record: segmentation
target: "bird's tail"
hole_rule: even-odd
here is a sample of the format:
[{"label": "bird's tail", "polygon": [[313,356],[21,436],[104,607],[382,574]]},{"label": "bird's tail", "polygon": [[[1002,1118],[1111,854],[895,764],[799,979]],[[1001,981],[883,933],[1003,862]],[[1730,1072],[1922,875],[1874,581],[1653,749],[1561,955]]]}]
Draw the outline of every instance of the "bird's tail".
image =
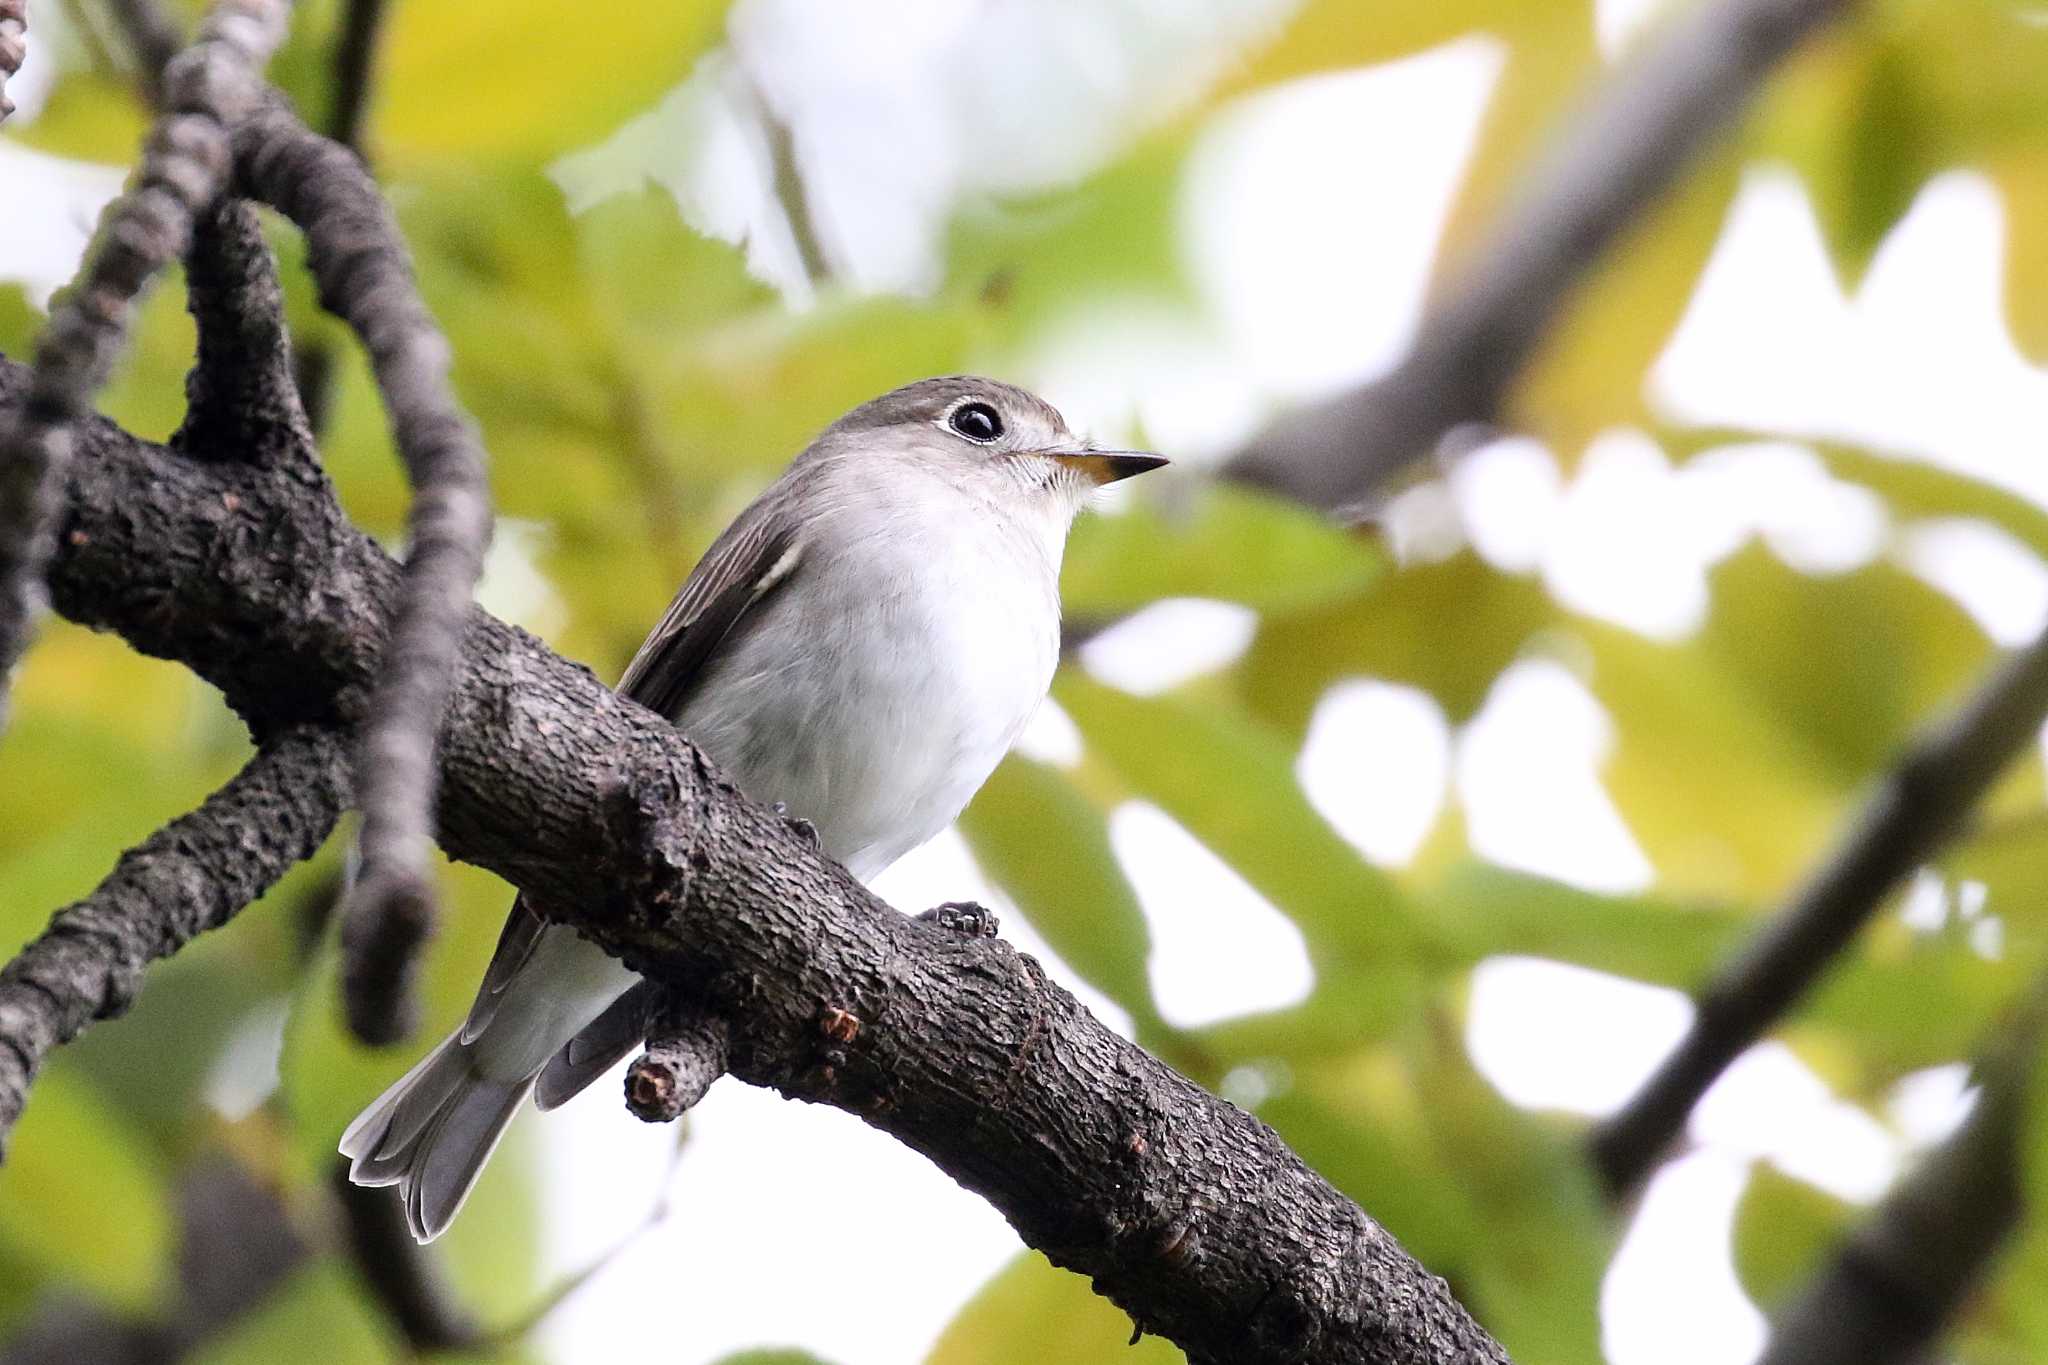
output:
[{"label": "bird's tail", "polygon": [[422,1243],[436,1238],[451,1224],[521,1104],[533,1090],[534,1079],[496,1080],[480,1070],[473,1045],[464,1043],[459,1029],[392,1085],[348,1127],[338,1147],[351,1160],[350,1179],[359,1186],[399,1185],[410,1231]]}]

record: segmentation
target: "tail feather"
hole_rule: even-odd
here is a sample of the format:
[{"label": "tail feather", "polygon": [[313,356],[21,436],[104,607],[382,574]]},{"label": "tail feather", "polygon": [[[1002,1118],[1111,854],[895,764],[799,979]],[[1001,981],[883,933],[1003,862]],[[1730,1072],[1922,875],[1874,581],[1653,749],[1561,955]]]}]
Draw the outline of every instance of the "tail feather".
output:
[{"label": "tail feather", "polygon": [[352,1161],[350,1179],[361,1186],[399,1185],[411,1233],[422,1243],[435,1239],[450,1225],[533,1085],[533,1079],[498,1081],[479,1072],[470,1049],[452,1035],[391,1087],[347,1129],[339,1148]]}]

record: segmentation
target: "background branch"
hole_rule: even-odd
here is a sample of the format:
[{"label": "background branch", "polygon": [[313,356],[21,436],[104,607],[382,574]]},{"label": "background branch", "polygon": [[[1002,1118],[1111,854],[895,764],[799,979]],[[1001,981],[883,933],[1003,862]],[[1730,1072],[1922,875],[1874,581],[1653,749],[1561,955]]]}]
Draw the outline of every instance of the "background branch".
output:
[{"label": "background branch", "polygon": [[1766,76],[1817,27],[1846,9],[1848,0],[1719,0],[1683,12],[1646,50],[1631,58],[1529,175],[1520,199],[1505,213],[1437,307],[1425,316],[1409,353],[1391,373],[1350,393],[1282,415],[1225,465],[1226,476],[1326,510],[1355,513],[1399,467],[1432,453],[1441,437],[1460,425],[1492,422],[1517,376],[1577,285],[1605,250],[1666,191],[1737,116]]},{"label": "background branch", "polygon": [[1904,877],[1940,850],[1997,777],[2039,734],[2048,710],[2048,634],[2008,659],[1959,711],[1919,737],[1859,812],[1843,840],[1797,896],[1695,997],[1696,1015],[1678,1046],[1626,1105],[1594,1128],[1589,1153],[1610,1193],[1621,1198],[1637,1186],[1681,1132],[1693,1108],[1726,1067],[1766,1033],[1818,980]]},{"label": "background branch", "polygon": [[1969,1117],[1952,1137],[1922,1158],[1846,1240],[1796,1300],[1778,1315],[1759,1365],[1920,1365],[2022,1218],[2021,1143],[2039,1098],[2029,1094],[2048,1000],[2048,978],[2041,979],[2017,1021],[2000,1030],[1977,1074],[1982,1087]]},{"label": "background branch", "polygon": [[[370,159],[364,142],[375,74],[375,58],[385,18],[385,0],[348,0],[343,13],[340,35],[331,55],[331,99],[321,130],[328,138],[352,151],[368,166]],[[306,338],[297,355],[297,380],[313,432],[323,432],[332,408],[336,355],[330,339],[318,335]]]},{"label": "background branch", "polygon": [[356,786],[362,819],[360,875],[343,906],[344,995],[350,1029],[367,1043],[391,1043],[409,1034],[417,1008],[410,985],[419,949],[431,932],[436,905],[430,867],[436,780],[433,739],[454,680],[463,625],[490,531],[491,515],[481,442],[447,382],[450,349],[418,295],[407,250],[384,200],[361,163],[348,150],[309,131],[275,100],[235,129],[236,163],[243,187],[300,225],[324,305],[346,321],[366,345],[414,491],[402,590],[396,601],[375,700],[362,731]]},{"label": "background branch", "polygon": [[26,1102],[28,1088],[50,1049],[74,1037],[94,1020],[116,1016],[132,1001],[149,963],[174,953],[202,932],[222,926],[324,842],[349,800],[342,742],[330,731],[304,726],[273,736],[241,772],[199,806],[124,854],[114,869],[89,896],[58,912],[45,932],[0,970],[0,1153]]}]

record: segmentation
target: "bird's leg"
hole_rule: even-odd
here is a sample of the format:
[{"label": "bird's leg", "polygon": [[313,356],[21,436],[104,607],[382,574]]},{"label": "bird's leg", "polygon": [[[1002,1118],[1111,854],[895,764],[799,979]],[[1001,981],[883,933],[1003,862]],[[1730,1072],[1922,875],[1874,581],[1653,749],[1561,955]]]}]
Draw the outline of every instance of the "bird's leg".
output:
[{"label": "bird's leg", "polygon": [[952,933],[971,938],[994,937],[998,931],[998,920],[994,913],[977,903],[969,901],[946,902],[916,915],[918,921]]},{"label": "bird's leg", "polygon": [[773,803],[772,810],[779,817],[783,819],[786,825],[808,843],[815,851],[822,852],[822,840],[816,827],[810,820],[792,813],[784,802],[778,801]]}]

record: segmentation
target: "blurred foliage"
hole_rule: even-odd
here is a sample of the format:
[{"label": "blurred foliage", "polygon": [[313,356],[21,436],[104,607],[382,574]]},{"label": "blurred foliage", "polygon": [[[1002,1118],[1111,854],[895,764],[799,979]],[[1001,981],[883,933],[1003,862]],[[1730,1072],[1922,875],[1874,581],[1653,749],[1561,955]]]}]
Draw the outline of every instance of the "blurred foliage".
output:
[{"label": "blurred foliage", "polygon": [[[1654,640],[1574,609],[1536,572],[1501,567],[1465,543],[1425,554],[1185,472],[1143,481],[1120,511],[1077,528],[1064,571],[1069,620],[1092,629],[1165,598],[1230,600],[1259,615],[1245,651],[1161,696],[1134,696],[1070,666],[1055,694],[1082,737],[1077,763],[1012,757],[962,820],[979,866],[1077,976],[1127,1012],[1139,1039],[1199,1081],[1244,1099],[1316,1168],[1390,1227],[1524,1360],[1597,1360],[1600,1281],[1625,1224],[1601,1203],[1579,1153],[1584,1117],[1518,1111],[1475,1069],[1463,1042],[1473,968],[1491,958],[1535,956],[1681,990],[1698,984],[1796,887],[1909,736],[1955,703],[1996,655],[1981,626],[1890,554],[1847,572],[1805,573],[1753,538],[1714,564],[1698,629]],[[1500,72],[1440,236],[1431,292],[1441,299],[1516,196],[1543,187],[1534,160],[1605,68],[1587,0],[1308,0],[1152,121],[1137,120],[1078,181],[997,202],[969,193],[947,206],[939,279],[917,299],[832,287],[795,310],[651,181],[572,213],[548,168],[648,110],[725,37],[724,4],[636,4],[578,24],[553,5],[395,5],[366,138],[455,354],[455,381],[488,440],[512,566],[486,588],[494,607],[614,676],[703,546],[823,423],[898,381],[965,368],[1013,369],[1109,299],[1206,335],[1221,325],[1189,272],[1186,167],[1233,98],[1478,37],[1495,46]],[[197,1356],[211,1365],[279,1359],[316,1340],[326,1361],[390,1359],[397,1341],[339,1252],[327,1190],[335,1134],[401,1066],[343,1035],[325,914],[341,858],[333,847],[237,921],[156,971],[133,1013],[60,1052],[39,1084],[0,1178],[0,1342],[57,1291],[130,1315],[161,1311],[177,1293],[175,1189],[196,1156],[228,1151],[274,1192],[314,1251],[308,1262]],[[1966,167],[1990,177],[2006,212],[2005,312],[2020,347],[2048,356],[2048,32],[2020,0],[1873,0],[1789,61],[1734,130],[1596,264],[1514,391],[1508,414],[1570,470],[1599,432],[1642,427],[1677,465],[1774,432],[1675,428],[1646,399],[1644,379],[1693,294],[1745,171],[1768,162],[1797,174],[1847,289],[1933,174]],[[1425,693],[1461,743],[1513,664],[1559,664],[1597,699],[1612,730],[1597,776],[1656,876],[1627,895],[1591,891],[1489,861],[1454,794],[1406,866],[1373,864],[1303,792],[1296,765],[1316,710],[1336,684],[1369,677]],[[0,949],[20,945],[132,844],[223,780],[247,752],[239,727],[204,684],[107,639],[52,621],[22,673],[0,765]],[[1951,909],[1934,928],[1887,911],[1777,1036],[1877,1123],[1903,1077],[1972,1055],[2041,968],[2048,913],[2048,827],[2040,755],[2028,754],[1930,876]],[[1183,1028],[1163,1017],[1146,967],[1156,935],[1108,832],[1112,813],[1135,800],[1166,812],[1300,929],[1316,972],[1308,997],[1284,1008]],[[960,1309],[930,1363],[1175,1360],[1076,1277],[1026,1253]],[[295,234],[272,223],[296,335],[340,347],[325,460],[351,513],[391,542],[406,495],[362,356],[318,310]],[[540,1294],[541,1201],[517,1131],[443,1247],[457,1288],[485,1321],[514,1321]],[[1940,519],[1986,524],[2048,558],[2048,511],[2007,490],[1886,451],[1805,441],[1831,475],[1878,498],[1894,533]],[[1747,1181],[1733,1237],[1743,1287],[1765,1309],[1785,1301],[1859,1212],[1761,1161]],[[9,123],[4,141],[52,154],[129,165],[147,124],[127,74],[79,37],[40,116]],[[151,293],[102,408],[144,435],[175,428],[193,336],[175,276]],[[2048,1359],[2048,1227],[2032,1219],[1961,1329],[1959,1360]],[[497,932],[505,888],[473,869],[446,869],[450,913],[425,969],[428,1036],[459,1017]],[[328,110],[339,0],[310,0],[274,75],[313,118]],[[26,355],[41,317],[14,285],[0,285],[0,352]],[[761,1348],[722,1365],[818,1365],[803,1351]],[[2032,1179],[2048,1168],[2048,1122],[2033,1124]],[[1655,47],[1654,23],[1619,59]]]}]

